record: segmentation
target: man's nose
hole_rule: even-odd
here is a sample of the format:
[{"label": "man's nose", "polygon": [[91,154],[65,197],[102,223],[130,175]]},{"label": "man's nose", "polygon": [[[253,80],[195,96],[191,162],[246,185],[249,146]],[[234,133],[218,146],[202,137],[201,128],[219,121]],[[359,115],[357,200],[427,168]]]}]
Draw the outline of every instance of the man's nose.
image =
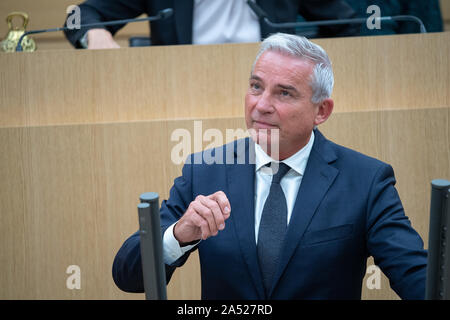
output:
[{"label": "man's nose", "polygon": [[271,96],[269,92],[265,91],[259,98],[257,102],[255,107],[259,112],[264,113],[270,113],[274,111],[274,106],[273,108],[272,100]]}]

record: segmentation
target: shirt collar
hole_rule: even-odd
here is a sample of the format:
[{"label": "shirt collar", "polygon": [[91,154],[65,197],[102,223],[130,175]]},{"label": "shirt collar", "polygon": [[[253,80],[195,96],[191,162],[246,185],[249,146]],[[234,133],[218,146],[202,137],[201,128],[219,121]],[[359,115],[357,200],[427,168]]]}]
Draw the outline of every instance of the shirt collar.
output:
[{"label": "shirt collar", "polygon": [[[298,173],[298,174],[303,175],[305,170],[314,141],[314,131],[312,131],[311,136],[308,143],[304,147],[288,158],[281,161],[288,165],[292,169]],[[255,171],[259,170],[264,166],[271,162],[278,162],[273,159],[257,144],[255,144]]]}]

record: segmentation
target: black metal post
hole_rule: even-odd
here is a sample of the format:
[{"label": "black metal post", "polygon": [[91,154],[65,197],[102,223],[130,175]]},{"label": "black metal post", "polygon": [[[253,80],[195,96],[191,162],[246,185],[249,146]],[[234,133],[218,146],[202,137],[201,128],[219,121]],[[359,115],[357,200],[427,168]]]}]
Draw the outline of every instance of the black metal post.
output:
[{"label": "black metal post", "polygon": [[167,300],[166,285],[165,267],[163,259],[162,243],[159,208],[159,194],[150,192],[141,194],[140,199],[141,202],[138,206],[140,233],[140,242],[145,294],[147,300]]},{"label": "black metal post", "polygon": [[450,244],[448,240],[450,224],[450,181],[440,179],[432,180],[429,233],[428,262],[427,271],[426,300],[450,300],[450,262],[449,258],[450,252]]}]

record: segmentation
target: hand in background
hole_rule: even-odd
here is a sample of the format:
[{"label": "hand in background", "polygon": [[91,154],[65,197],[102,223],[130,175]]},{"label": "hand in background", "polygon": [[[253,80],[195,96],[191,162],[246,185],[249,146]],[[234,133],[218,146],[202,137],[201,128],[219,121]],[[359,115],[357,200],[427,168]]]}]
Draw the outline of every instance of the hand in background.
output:
[{"label": "hand in background", "polygon": [[111,33],[108,31],[104,29],[92,29],[87,32],[88,42],[88,49],[100,49],[121,48],[113,38]]}]

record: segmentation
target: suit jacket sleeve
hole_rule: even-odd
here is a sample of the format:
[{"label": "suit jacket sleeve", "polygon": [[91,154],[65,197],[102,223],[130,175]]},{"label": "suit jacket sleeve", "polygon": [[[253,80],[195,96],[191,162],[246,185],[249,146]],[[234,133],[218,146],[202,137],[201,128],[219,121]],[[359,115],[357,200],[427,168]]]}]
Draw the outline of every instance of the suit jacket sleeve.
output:
[{"label": "suit jacket sleeve", "polygon": [[367,234],[367,243],[369,254],[373,256],[375,262],[389,279],[391,287],[402,299],[424,299],[425,293],[427,254],[423,247],[423,241],[417,232],[413,229],[409,220],[405,214],[400,199],[394,186],[395,182],[394,173],[391,166],[383,164],[377,172],[373,181],[368,201]]},{"label": "suit jacket sleeve", "polygon": [[[112,273],[115,284],[122,290],[128,292],[144,292],[143,277],[141,257],[139,232],[136,232],[125,241],[117,253],[113,263]],[[169,199],[162,202],[160,212],[162,236],[168,227],[180,219],[186,210],[192,200],[192,190],[191,186],[192,178],[192,165],[186,164],[183,168],[183,172],[182,176],[175,179],[174,184],[170,191]],[[185,263],[189,256],[198,247],[194,247],[171,265],[166,265],[166,283],[169,283],[172,275],[176,268],[181,266]]]},{"label": "suit jacket sleeve", "polygon": [[[79,5],[80,11],[81,25],[85,24],[124,19],[134,18],[147,11],[146,0],[88,0]],[[72,44],[75,48],[80,48],[79,41],[81,38],[90,28],[82,28],[68,31],[64,31],[66,37]],[[125,25],[116,25],[114,26],[103,27],[114,35],[114,34]]]},{"label": "suit jacket sleeve", "polygon": [[[307,0],[303,1],[300,1],[299,12],[307,21],[328,20],[348,19],[356,17],[356,13],[346,1],[338,0]],[[356,24],[344,24],[346,25],[329,26],[319,27],[319,37],[329,37],[350,36],[359,35],[360,25]]]}]

